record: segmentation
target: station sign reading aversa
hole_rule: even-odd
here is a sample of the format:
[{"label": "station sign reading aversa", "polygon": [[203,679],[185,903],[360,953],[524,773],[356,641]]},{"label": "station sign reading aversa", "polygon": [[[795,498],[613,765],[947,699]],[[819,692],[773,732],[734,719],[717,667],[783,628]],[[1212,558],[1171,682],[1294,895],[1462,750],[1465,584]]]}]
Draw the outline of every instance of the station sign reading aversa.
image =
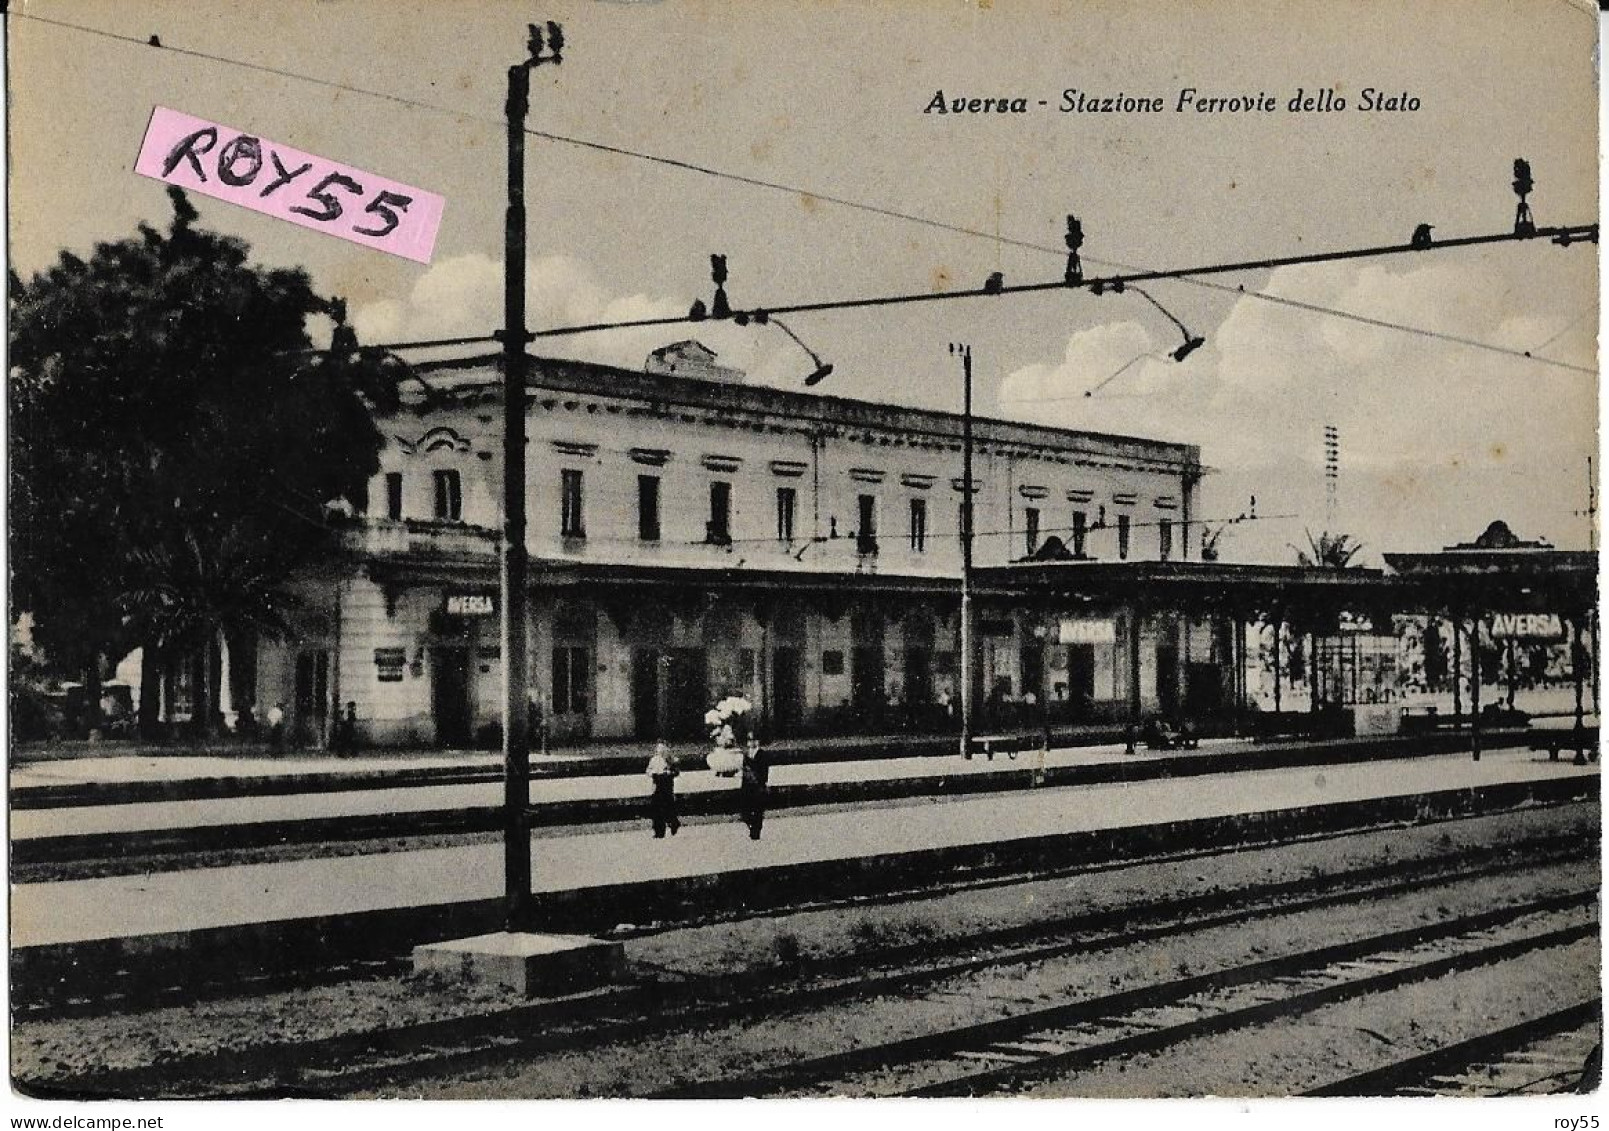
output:
[{"label": "station sign reading aversa", "polygon": [[1523,614],[1494,614],[1491,621],[1491,634],[1494,639],[1542,640],[1557,640],[1566,636],[1561,617],[1552,613],[1527,613]]},{"label": "station sign reading aversa", "polygon": [[458,593],[447,593],[445,600],[445,611],[447,615],[468,617],[475,616],[490,616],[496,613],[495,597],[490,594]]},{"label": "station sign reading aversa", "polygon": [[1060,621],[1058,628],[1057,642],[1064,644],[1111,644],[1116,642],[1116,625],[1114,620],[1090,618],[1067,618]]}]

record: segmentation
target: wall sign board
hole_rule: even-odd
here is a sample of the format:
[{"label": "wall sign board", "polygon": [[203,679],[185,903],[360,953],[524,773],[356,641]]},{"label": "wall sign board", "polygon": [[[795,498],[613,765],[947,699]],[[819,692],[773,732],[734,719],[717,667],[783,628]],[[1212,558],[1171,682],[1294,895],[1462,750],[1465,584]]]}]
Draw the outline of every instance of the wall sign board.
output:
[{"label": "wall sign board", "polygon": [[445,613],[450,616],[473,617],[482,617],[496,615],[496,598],[490,594],[448,593],[445,599]]}]

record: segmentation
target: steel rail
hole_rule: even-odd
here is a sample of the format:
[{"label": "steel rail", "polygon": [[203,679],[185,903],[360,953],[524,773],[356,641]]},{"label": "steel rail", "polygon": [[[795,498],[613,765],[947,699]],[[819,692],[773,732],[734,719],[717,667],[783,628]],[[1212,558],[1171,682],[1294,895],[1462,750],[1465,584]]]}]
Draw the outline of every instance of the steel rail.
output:
[{"label": "steel rail", "polygon": [[[860,1073],[932,1058],[946,1057],[959,1050],[1021,1040],[1042,1031],[1119,1015],[1214,989],[1271,978],[1500,925],[1528,915],[1589,905],[1599,897],[1596,888],[1417,927],[1400,930],[1152,985],[919,1036],[797,1060],[784,1067],[737,1078],[699,1082],[654,1094],[653,1098],[703,1099],[753,1097],[817,1086],[836,1075]],[[1145,1040],[1170,1031],[1180,1040],[1214,1030],[1214,1025],[1231,1028],[1273,1015],[1266,1004],[1127,1039],[976,1073],[901,1093],[912,1096],[968,1096],[1025,1080],[1153,1047]],[[1314,1007],[1329,1001],[1334,988],[1303,995]],[[1386,987],[1389,974],[1366,980],[1370,989]],[[1449,972],[1460,967],[1439,962],[1421,969]],[[1597,929],[1597,925],[1566,929],[1583,937]]]},{"label": "steel rail", "polygon": [[1479,1066],[1542,1039],[1602,1020],[1602,999],[1593,999],[1382,1067],[1358,1073],[1304,1092],[1305,1097],[1352,1097],[1392,1095],[1423,1084],[1433,1077]]},{"label": "steel rail", "polygon": [[[870,957],[880,964],[877,973],[867,975],[865,954],[803,969],[771,970],[758,977],[716,977],[667,986],[650,985],[587,994],[556,1003],[535,1003],[510,1010],[292,1044],[272,1043],[147,1066],[88,1073],[53,1084],[76,1096],[166,1095],[181,1081],[195,1090],[175,1094],[247,1098],[294,1095],[327,1095],[379,1089],[429,1073],[466,1070],[504,1061],[511,1056],[567,1051],[684,1028],[760,1019],[782,1010],[802,1009],[903,990],[988,967],[1044,960],[1090,950],[1107,950],[1212,928],[1401,895],[1455,883],[1526,871],[1567,861],[1580,851],[1580,840],[1560,833],[1492,850],[1522,860],[1487,860],[1472,868],[1467,856],[1396,862],[1323,878],[1321,894],[1301,897],[1316,886],[1312,880],[1288,881],[1182,899],[1160,900],[1125,911],[1125,928],[1093,940],[1086,934],[1111,920],[1106,911],[966,936],[949,949],[969,956],[933,965],[934,942],[887,948]],[[1021,947],[1013,953],[976,954],[988,947]],[[923,962],[923,968],[888,970],[890,963]],[[272,1083],[260,1080],[264,1063],[276,1066]],[[1058,934],[1080,937],[1045,944]]]},{"label": "steel rail", "polygon": [[[1049,1055],[1025,1064],[1006,1065],[939,1084],[912,1089],[902,1094],[910,1097],[976,1096],[1007,1087],[1015,1087],[1114,1058],[1156,1051],[1189,1039],[1226,1032],[1269,1021],[1310,1012],[1321,1007],[1508,960],[1537,951],[1596,937],[1601,926],[1595,921],[1459,953],[1357,979],[1350,979],[1178,1025],[1134,1034],[1107,1043]],[[1346,955],[1346,947],[1335,948],[1337,962],[1367,955]],[[1596,892],[1582,898],[1582,903],[1596,901]]]}]

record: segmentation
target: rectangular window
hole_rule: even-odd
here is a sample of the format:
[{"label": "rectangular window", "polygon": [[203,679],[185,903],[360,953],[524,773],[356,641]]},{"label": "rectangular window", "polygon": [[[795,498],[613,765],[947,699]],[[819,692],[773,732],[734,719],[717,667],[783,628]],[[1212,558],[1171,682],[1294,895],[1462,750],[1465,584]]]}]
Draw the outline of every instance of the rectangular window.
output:
[{"label": "rectangular window", "polygon": [[1072,520],[1072,553],[1075,558],[1082,558],[1086,556],[1085,546],[1088,527],[1086,511],[1073,511]]},{"label": "rectangular window", "polygon": [[777,516],[777,537],[780,542],[791,544],[794,538],[796,504],[797,498],[796,489],[791,487],[779,487],[776,492]]},{"label": "rectangular window", "polygon": [[1025,508],[1025,530],[1026,554],[1031,556],[1038,548],[1040,528],[1040,512],[1038,508]]},{"label": "rectangular window", "polygon": [[639,539],[645,541],[658,541],[661,537],[660,506],[660,477],[651,475],[639,475],[638,483]]},{"label": "rectangular window", "polygon": [[709,484],[710,515],[707,525],[706,540],[713,544],[728,545],[731,541],[731,484],[723,481],[714,481]]},{"label": "rectangular window", "polygon": [[1120,560],[1127,560],[1129,554],[1130,536],[1130,515],[1120,513],[1117,517],[1118,543],[1118,555]]},{"label": "rectangular window", "polygon": [[836,650],[827,650],[822,653],[822,675],[835,676],[842,675],[844,671],[844,652]]},{"label": "rectangular window", "polygon": [[573,646],[556,646],[552,653],[552,701],[554,714],[584,714],[589,710],[590,662],[587,649]]},{"label": "rectangular window", "polygon": [[567,538],[585,538],[584,511],[583,474],[580,469],[561,469],[561,535]]},{"label": "rectangular window", "polygon": [[916,552],[924,552],[927,528],[927,513],[926,500],[922,498],[911,498],[910,503],[910,549]]},{"label": "rectangular window", "polygon": [[403,498],[402,494],[403,480],[402,474],[398,472],[386,473],[385,479],[387,506],[387,517],[393,520],[402,520]]},{"label": "rectangular window", "polygon": [[861,494],[858,498],[857,550],[860,554],[877,553],[876,499],[874,495]]},{"label": "rectangular window", "polygon": [[435,505],[434,514],[436,519],[446,521],[459,521],[461,517],[461,486],[458,470],[447,469],[433,471]]},{"label": "rectangular window", "polygon": [[1171,560],[1173,548],[1173,525],[1171,521],[1164,519],[1159,524],[1159,542],[1160,560],[1165,562]]}]

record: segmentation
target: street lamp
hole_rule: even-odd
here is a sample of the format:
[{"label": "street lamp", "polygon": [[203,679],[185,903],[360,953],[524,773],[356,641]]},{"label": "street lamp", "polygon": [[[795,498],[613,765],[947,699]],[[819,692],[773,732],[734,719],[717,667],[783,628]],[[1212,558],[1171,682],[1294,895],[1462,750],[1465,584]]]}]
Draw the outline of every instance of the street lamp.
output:
[{"label": "street lamp", "polygon": [[1032,627],[1032,635],[1040,650],[1040,678],[1037,693],[1040,709],[1041,743],[1037,766],[1033,779],[1035,785],[1045,784],[1046,763],[1052,740],[1050,713],[1050,681],[1045,674],[1045,650],[1051,635],[1049,626],[1041,620]]},{"label": "street lamp", "polygon": [[755,316],[755,321],[764,324],[768,322],[780,329],[800,347],[810,358],[816,368],[804,378],[804,384],[808,387],[814,386],[831,374],[835,368],[829,363],[823,362],[820,356],[813,350],[793,331],[779,319],[770,317],[759,311]]},{"label": "street lamp", "polygon": [[972,408],[972,357],[970,344],[950,343],[950,354],[961,356],[964,381],[963,416],[963,500],[961,506],[961,545],[962,549],[960,627],[961,669],[961,723],[960,749],[963,759],[971,758],[974,694],[973,681],[972,600],[973,540],[974,534]]},{"label": "street lamp", "polygon": [[[971,759],[973,716],[973,647],[972,643],[971,586],[973,548],[972,372],[970,344],[950,343],[949,352],[962,358],[964,381],[963,417],[963,478],[960,533],[962,551],[960,648],[961,652],[961,725],[960,750],[963,758]],[[832,366],[825,363],[790,330],[772,317],[769,321],[781,328],[803,348],[817,364],[817,370],[805,378],[806,386],[814,386],[832,372]],[[762,322],[767,320],[756,312],[755,321]]]},{"label": "street lamp", "polygon": [[1172,357],[1177,362],[1182,362],[1193,352],[1205,344],[1204,337],[1193,335],[1185,325],[1145,290],[1137,286],[1130,287],[1143,297],[1179,329],[1184,339],[1183,344],[1172,351]]}]

